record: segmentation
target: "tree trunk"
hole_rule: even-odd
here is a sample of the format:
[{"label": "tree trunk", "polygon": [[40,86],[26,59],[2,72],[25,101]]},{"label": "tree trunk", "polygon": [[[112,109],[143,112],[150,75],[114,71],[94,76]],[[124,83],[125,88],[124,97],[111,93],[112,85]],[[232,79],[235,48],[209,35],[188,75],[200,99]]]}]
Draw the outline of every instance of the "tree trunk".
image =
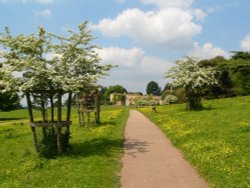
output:
[{"label": "tree trunk", "polygon": [[61,130],[62,130],[61,126],[62,114],[62,94],[60,93],[58,93],[58,112],[57,116],[58,114],[57,125],[57,143],[58,153],[61,154],[62,152],[62,134]]},{"label": "tree trunk", "polygon": [[[28,109],[30,121],[30,123],[33,123],[34,122],[34,118],[33,114],[32,105],[30,97],[30,93],[27,92],[26,95],[27,99]],[[38,153],[39,151],[37,136],[35,127],[32,126],[31,128],[33,135],[33,139],[35,148]]]},{"label": "tree trunk", "polygon": [[186,106],[187,110],[192,110],[190,111],[195,110],[202,110],[203,106],[202,108],[200,93],[200,92],[197,88],[197,90],[192,89],[187,86],[185,89],[186,92],[187,102]]}]

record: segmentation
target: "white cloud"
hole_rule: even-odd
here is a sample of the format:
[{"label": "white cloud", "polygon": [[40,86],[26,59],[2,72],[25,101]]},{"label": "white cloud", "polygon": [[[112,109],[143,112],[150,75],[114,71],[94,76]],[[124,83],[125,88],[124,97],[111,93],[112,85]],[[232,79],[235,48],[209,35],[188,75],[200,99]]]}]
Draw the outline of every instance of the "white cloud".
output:
[{"label": "white cloud", "polygon": [[203,10],[199,9],[195,9],[194,11],[193,9],[193,14],[198,21],[203,21],[207,15]]},{"label": "white cloud", "polygon": [[142,49],[136,48],[126,49],[115,47],[103,48],[105,49],[98,50],[98,53],[102,59],[102,64],[109,64],[118,65],[118,67],[111,70],[110,72],[110,76],[105,79],[101,81],[101,84],[106,85],[111,85],[120,84],[124,86],[127,90],[132,91],[138,91],[145,92],[146,85],[149,81],[153,80],[157,82],[161,85],[164,85],[165,81],[163,77],[164,72],[166,72],[168,68],[172,67],[172,63],[160,58],[155,57],[146,55],[146,54]]},{"label": "white cloud", "polygon": [[202,17],[201,9],[199,13],[196,11],[195,16],[193,11],[178,8],[174,8],[162,9],[156,12],[152,11],[145,12],[139,9],[134,8],[126,10],[120,14],[114,19],[108,18],[102,20],[97,24],[92,27],[101,31],[105,36],[114,37],[128,36],[143,44],[148,44],[160,47],[171,48],[187,48],[192,46],[192,38],[196,35],[202,31],[202,27],[196,23],[192,20],[197,16]]},{"label": "white cloud", "polygon": [[138,48],[124,49],[116,47],[108,47],[110,48],[105,48],[98,50],[98,54],[100,55],[103,64],[110,64],[117,65],[125,67],[133,67],[137,66],[139,62],[140,62],[144,55],[144,51]]},{"label": "white cloud", "polygon": [[35,15],[35,16],[39,17],[50,18],[52,17],[52,14],[50,10],[48,9],[46,9],[41,11],[35,10],[33,11]]},{"label": "white cloud", "polygon": [[222,56],[226,58],[228,58],[230,57],[229,53],[220,48],[216,47],[214,47],[211,43],[207,43],[202,46],[201,46],[196,42],[195,41],[193,50],[189,51],[188,54],[189,56],[194,57],[200,59],[209,59],[213,58],[217,56]]},{"label": "white cloud", "polygon": [[160,8],[173,7],[180,7],[185,8],[190,7],[194,0],[141,0],[142,3],[149,4],[154,4],[160,7]]},{"label": "white cloud", "polygon": [[241,46],[242,50],[249,51],[250,51],[250,34],[248,34],[241,42]]}]

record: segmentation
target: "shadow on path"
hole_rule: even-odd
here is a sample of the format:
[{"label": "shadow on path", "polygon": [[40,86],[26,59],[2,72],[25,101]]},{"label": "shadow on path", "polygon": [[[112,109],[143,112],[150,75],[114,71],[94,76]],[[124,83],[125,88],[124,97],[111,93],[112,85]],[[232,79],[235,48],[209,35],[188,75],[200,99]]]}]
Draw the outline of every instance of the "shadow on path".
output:
[{"label": "shadow on path", "polygon": [[134,154],[140,153],[144,153],[148,152],[148,146],[150,146],[150,143],[149,143],[145,141],[141,141],[134,139],[128,139],[130,138],[126,139],[125,144],[124,142],[125,153],[135,158],[136,158],[136,155]]}]

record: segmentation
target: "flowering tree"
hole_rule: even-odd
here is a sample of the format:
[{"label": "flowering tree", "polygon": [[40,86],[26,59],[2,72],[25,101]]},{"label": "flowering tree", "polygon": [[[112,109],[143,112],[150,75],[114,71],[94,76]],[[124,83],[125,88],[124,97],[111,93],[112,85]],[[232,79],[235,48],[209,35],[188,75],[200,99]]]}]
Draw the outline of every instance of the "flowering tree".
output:
[{"label": "flowering tree", "polygon": [[[43,28],[39,28],[38,34],[22,35],[13,36],[7,27],[4,33],[0,33],[0,44],[3,49],[0,53],[0,59],[3,65],[0,69],[1,77],[0,84],[1,92],[7,92],[12,90],[24,92],[26,94],[32,130],[34,134],[34,141],[36,142],[36,137],[34,128],[38,125],[43,127],[44,137],[47,135],[45,125],[50,124],[46,127],[55,127],[58,129],[57,134],[59,146],[58,152],[61,152],[61,129],[64,124],[62,122],[62,95],[69,92],[68,99],[66,123],[67,129],[66,133],[69,137],[70,112],[72,92],[76,93],[82,91],[91,84],[95,84],[98,78],[107,75],[107,71],[111,69],[112,65],[99,65],[100,60],[96,52],[97,46],[91,44],[93,37],[87,27],[87,21],[77,27],[79,32],[69,31],[69,37],[63,37],[48,33]],[[41,124],[34,122],[30,93],[36,102],[35,97],[39,99],[38,102],[41,107],[43,120]],[[51,117],[50,121],[48,120],[45,106],[50,100]],[[54,115],[54,102],[58,107],[57,118],[57,122],[55,122]],[[57,99],[56,104],[54,101],[55,96]]]},{"label": "flowering tree", "polygon": [[198,61],[194,59],[189,57],[185,57],[184,59],[178,60],[176,62],[177,65],[173,67],[167,72],[165,74],[166,78],[170,78],[174,79],[172,85],[178,87],[176,86],[181,86],[185,88],[186,95],[187,99],[187,109],[192,110],[198,110],[202,109],[201,98],[201,89],[202,89],[211,85],[213,85],[217,84],[216,74],[216,70],[212,67],[202,67],[200,66]]},{"label": "flowering tree", "polygon": [[[87,22],[85,22],[79,26],[79,32],[68,31],[71,35],[69,38],[57,36],[52,34],[48,34],[43,28],[39,28],[38,36],[31,34],[26,36],[24,35],[19,35],[15,37],[12,36],[8,28],[6,28],[5,33],[1,33],[0,43],[4,47],[4,51],[1,54],[0,58],[4,59],[3,67],[1,70],[5,76],[5,80],[0,83],[7,90],[13,87],[17,90],[23,91],[36,90],[52,90],[75,91],[79,91],[84,88],[87,84],[96,82],[98,78],[106,74],[106,72],[112,67],[108,65],[103,66],[99,64],[100,60],[95,50],[97,47],[89,43],[94,39],[87,27]],[[10,75],[15,72],[19,72],[20,77],[15,78]],[[52,40],[56,41],[57,38],[59,42],[52,44]]]}]

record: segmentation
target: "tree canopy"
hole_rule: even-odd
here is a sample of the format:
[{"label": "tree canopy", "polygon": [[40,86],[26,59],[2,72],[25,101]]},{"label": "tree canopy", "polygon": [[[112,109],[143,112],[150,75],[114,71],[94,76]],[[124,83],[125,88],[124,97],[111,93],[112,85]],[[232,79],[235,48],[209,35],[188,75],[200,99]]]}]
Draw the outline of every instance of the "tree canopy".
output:
[{"label": "tree canopy", "polygon": [[231,58],[231,59],[236,60],[240,60],[238,59],[245,60],[250,60],[250,52],[238,51],[232,51],[233,55]]},{"label": "tree canopy", "polygon": [[[18,91],[43,90],[79,91],[85,88],[87,84],[96,82],[98,78],[107,75],[107,71],[113,66],[109,65],[99,65],[100,58],[96,52],[97,46],[91,44],[93,37],[87,27],[87,21],[78,26],[78,32],[69,31],[70,37],[63,37],[52,34],[46,32],[44,28],[39,28],[37,36],[34,34],[13,36],[7,27],[4,33],[0,33],[0,43],[4,49],[0,54],[0,58],[4,59],[3,66],[0,71],[3,75],[3,81],[0,82],[0,86],[6,91],[14,89]],[[16,77],[12,76],[13,73],[17,73],[22,76]]]},{"label": "tree canopy", "polygon": [[199,65],[199,61],[189,57],[185,57],[184,59],[178,60],[176,61],[176,65],[169,69],[169,71],[164,75],[168,78],[170,78],[173,80],[172,85],[175,87],[181,86],[184,87],[188,87],[192,89],[200,89],[204,87],[212,85],[217,84],[216,74],[216,70],[212,67],[211,66],[207,67],[203,67]]},{"label": "tree canopy", "polygon": [[158,83],[154,81],[150,81],[147,85],[146,89],[146,93],[149,95],[152,94],[153,95],[160,96],[161,94],[161,89],[158,84]]}]

